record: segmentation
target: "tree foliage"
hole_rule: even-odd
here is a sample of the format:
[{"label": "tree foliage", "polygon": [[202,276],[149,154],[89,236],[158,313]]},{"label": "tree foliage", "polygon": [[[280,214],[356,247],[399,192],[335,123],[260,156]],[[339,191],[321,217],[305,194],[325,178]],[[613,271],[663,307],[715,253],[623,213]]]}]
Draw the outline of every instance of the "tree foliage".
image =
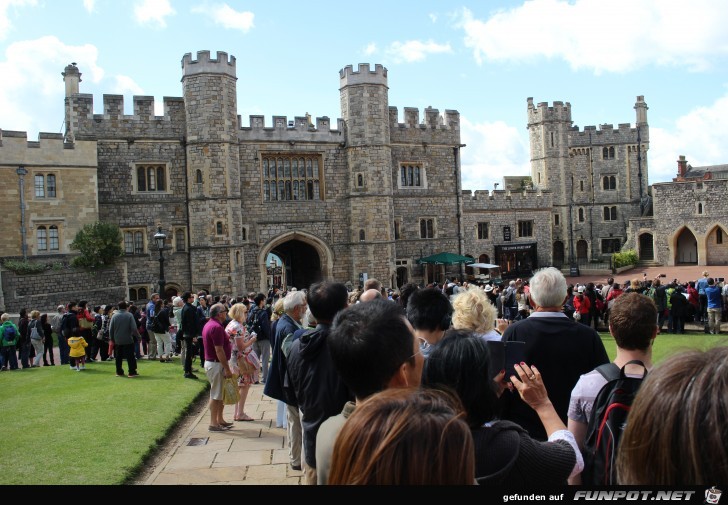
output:
[{"label": "tree foliage", "polygon": [[111,265],[120,257],[123,256],[122,241],[122,236],[121,231],[117,225],[104,222],[97,222],[95,223],[86,225],[77,234],[70,246],[71,250],[78,250],[81,254],[72,260],[72,265],[77,267],[94,268]]},{"label": "tree foliage", "polygon": [[613,264],[614,268],[618,268],[629,265],[635,265],[639,261],[637,253],[635,250],[625,250],[625,251],[614,253],[612,254]]}]

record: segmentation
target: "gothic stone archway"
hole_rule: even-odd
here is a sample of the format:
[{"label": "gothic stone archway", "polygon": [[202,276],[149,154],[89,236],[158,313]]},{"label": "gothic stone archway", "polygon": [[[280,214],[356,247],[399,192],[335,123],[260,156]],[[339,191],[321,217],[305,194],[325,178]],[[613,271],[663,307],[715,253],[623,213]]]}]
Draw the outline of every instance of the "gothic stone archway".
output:
[{"label": "gothic stone archway", "polygon": [[691,230],[687,228],[683,228],[683,229],[676,238],[675,259],[675,265],[698,264],[698,260],[697,241],[695,236]]},{"label": "gothic stone archway", "polygon": [[295,287],[299,289],[308,288],[312,283],[331,278],[333,267],[333,256],[328,246],[319,238],[305,232],[295,231],[286,233],[272,240],[261,248],[258,257],[258,263],[261,273],[261,292],[266,292],[268,288],[266,284],[267,278],[267,273],[265,261],[269,253],[273,253],[281,259],[286,272],[285,276],[288,287]]}]

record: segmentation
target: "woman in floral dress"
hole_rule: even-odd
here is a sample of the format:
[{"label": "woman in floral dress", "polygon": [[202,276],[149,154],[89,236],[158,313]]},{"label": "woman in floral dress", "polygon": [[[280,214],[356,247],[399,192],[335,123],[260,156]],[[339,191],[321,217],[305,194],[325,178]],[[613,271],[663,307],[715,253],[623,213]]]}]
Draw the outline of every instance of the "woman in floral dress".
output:
[{"label": "woman in floral dress", "polygon": [[[240,398],[235,406],[234,421],[251,421],[255,420],[244,412],[244,407],[250,386],[258,380],[259,359],[251,347],[256,339],[255,334],[248,333],[245,324],[248,309],[243,303],[237,303],[229,310],[229,315],[232,319],[225,329],[228,336],[233,339],[233,343],[231,359],[231,366],[233,373],[238,375],[238,382]],[[241,366],[243,359],[254,366],[254,371],[250,373],[242,373]]]}]

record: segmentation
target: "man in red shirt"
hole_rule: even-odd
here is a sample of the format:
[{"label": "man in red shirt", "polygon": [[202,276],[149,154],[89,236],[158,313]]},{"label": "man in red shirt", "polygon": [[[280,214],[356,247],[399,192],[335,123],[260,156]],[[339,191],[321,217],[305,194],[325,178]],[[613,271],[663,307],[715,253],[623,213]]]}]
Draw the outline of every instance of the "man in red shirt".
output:
[{"label": "man in red shirt", "polygon": [[225,378],[233,376],[229,364],[232,347],[230,340],[226,333],[223,325],[227,315],[227,309],[223,304],[219,303],[212,306],[210,310],[210,318],[203,328],[202,335],[205,361],[204,365],[205,371],[211,386],[209,406],[211,415],[211,419],[208,431],[213,432],[225,431],[232,427],[233,423],[226,422],[223,417],[223,382]]}]

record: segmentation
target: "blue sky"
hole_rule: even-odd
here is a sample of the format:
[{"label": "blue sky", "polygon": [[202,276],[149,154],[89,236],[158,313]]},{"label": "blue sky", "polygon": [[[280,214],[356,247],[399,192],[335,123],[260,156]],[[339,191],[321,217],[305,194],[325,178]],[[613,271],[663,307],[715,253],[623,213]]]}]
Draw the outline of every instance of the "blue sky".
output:
[{"label": "blue sky", "polygon": [[463,189],[490,189],[506,175],[530,174],[526,113],[527,97],[537,102],[570,101],[575,126],[635,123],[634,104],[638,95],[645,95],[650,126],[649,183],[668,181],[675,175],[678,155],[685,155],[693,167],[728,163],[728,9],[722,0],[601,0],[385,1],[349,2],[157,0],[0,0],[0,129],[27,131],[29,140],[36,140],[39,132],[63,132],[63,84],[61,73],[66,65],[76,61],[82,73],[81,92],[93,94],[95,112],[101,113],[103,94],[124,94],[126,113],[131,113],[133,95],[153,95],[160,114],[163,96],[181,97],[181,58],[186,53],[225,51],[237,58],[238,112],[247,126],[249,115],[263,114],[269,126],[274,115],[340,118],[339,69],[360,63],[382,64],[388,69],[390,105],[398,107],[401,122],[405,107],[426,108],[460,111],[463,148]]}]

